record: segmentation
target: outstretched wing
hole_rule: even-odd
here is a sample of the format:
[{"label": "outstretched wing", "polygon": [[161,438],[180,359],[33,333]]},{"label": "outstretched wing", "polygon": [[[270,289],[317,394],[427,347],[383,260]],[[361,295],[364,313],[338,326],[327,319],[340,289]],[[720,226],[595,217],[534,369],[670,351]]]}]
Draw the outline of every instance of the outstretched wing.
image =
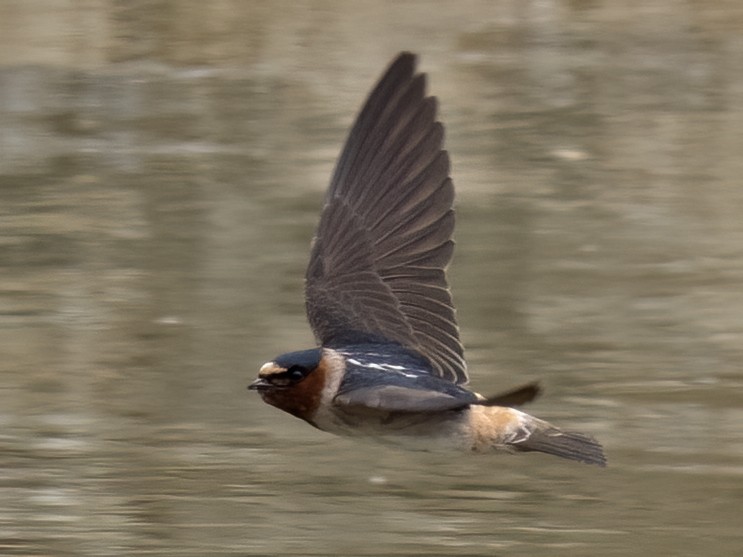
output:
[{"label": "outstretched wing", "polygon": [[434,374],[456,383],[467,383],[467,374],[453,304],[445,273],[453,251],[454,214],[452,207],[454,192],[449,173],[448,153],[442,149],[444,132],[442,124],[436,121],[436,98],[425,96],[425,74],[415,74],[415,55],[403,53],[397,57],[371,93],[350,133],[334,173],[314,241],[306,277],[306,303],[309,322],[318,340],[325,346],[336,347],[357,343],[394,342],[418,353],[430,363]]}]

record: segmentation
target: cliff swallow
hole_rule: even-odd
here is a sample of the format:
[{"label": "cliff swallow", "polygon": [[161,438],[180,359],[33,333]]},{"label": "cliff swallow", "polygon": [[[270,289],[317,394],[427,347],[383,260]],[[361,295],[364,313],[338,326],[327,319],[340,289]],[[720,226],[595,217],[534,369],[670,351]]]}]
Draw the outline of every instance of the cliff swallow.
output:
[{"label": "cliff swallow", "polygon": [[563,430],[513,407],[534,399],[539,389],[534,383],[490,398],[466,389],[468,377],[452,299],[445,272],[453,253],[454,189],[449,174],[449,156],[443,148],[444,128],[436,118],[437,99],[426,95],[426,75],[415,73],[416,56],[402,52],[391,64],[369,96],[351,130],[332,177],[312,247],[305,283],[306,312],[319,347],[284,354],[263,365],[249,389],[258,391],[265,402],[291,414],[324,431],[346,436],[361,436],[411,449],[477,452],[540,452],[604,467],[606,461],[601,445],[590,436]]}]

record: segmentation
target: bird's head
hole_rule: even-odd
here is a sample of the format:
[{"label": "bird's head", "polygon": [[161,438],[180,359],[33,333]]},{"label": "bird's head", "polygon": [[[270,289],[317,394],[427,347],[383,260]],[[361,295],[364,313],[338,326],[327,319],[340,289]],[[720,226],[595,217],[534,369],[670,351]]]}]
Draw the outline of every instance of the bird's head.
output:
[{"label": "bird's head", "polygon": [[324,378],[323,353],[321,348],[286,353],[266,363],[260,368],[258,378],[249,385],[248,389],[258,391],[265,402],[296,416],[309,421],[320,400],[325,382]]}]

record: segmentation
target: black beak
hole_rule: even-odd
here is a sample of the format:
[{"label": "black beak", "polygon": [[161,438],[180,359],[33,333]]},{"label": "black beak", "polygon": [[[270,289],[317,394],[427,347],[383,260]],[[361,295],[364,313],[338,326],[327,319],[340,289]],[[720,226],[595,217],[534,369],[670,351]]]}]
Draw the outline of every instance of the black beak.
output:
[{"label": "black beak", "polygon": [[264,379],[260,377],[247,386],[248,390],[258,390],[258,391],[267,389],[271,387],[271,384]]}]

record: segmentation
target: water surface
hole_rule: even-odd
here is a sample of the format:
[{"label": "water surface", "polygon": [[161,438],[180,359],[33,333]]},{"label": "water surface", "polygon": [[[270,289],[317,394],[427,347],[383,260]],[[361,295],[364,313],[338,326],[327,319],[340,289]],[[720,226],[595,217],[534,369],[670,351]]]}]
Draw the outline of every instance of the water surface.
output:
[{"label": "water surface", "polygon": [[[743,187],[743,40],[743,11],[735,2],[703,2],[682,8],[658,0],[628,9],[595,3],[461,1],[456,8],[424,3],[273,3],[263,2],[70,5],[41,1],[5,4],[0,15],[0,521],[0,553],[10,555],[461,555],[588,556],[650,555],[738,555],[743,544],[739,518],[743,492]],[[261,363],[282,352],[313,345],[303,314],[302,276],[324,189],[349,124],[371,85],[399,49],[418,51],[440,105],[458,193],[458,245],[451,276],[474,389],[487,393],[539,378],[547,392],[529,411],[602,439],[611,462],[605,470],[541,456],[468,458],[401,452],[331,437],[265,405],[244,389]]]}]

